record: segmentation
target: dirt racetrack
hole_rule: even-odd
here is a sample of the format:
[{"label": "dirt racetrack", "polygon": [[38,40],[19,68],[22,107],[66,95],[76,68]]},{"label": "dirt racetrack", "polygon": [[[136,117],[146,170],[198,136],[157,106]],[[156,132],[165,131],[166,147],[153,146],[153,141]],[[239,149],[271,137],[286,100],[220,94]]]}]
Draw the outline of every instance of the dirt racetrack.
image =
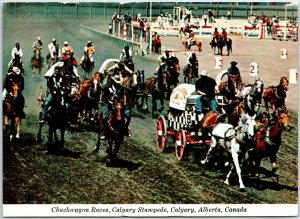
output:
[{"label": "dirt racetrack", "polygon": [[[71,131],[67,131],[65,146],[70,152],[59,156],[46,154],[47,128],[43,130],[43,144],[37,144],[35,140],[38,127],[38,109],[37,97],[40,86],[45,87],[47,81],[42,77],[33,78],[30,73],[29,62],[32,52],[32,44],[37,36],[41,36],[44,43],[43,56],[47,51],[46,47],[53,37],[57,38],[60,48],[63,41],[67,40],[74,50],[78,62],[83,54],[83,48],[89,38],[81,33],[79,27],[79,22],[66,22],[55,20],[8,20],[3,21],[3,80],[10,57],[10,53],[16,42],[20,42],[24,55],[23,61],[26,69],[25,83],[26,114],[30,117],[22,121],[21,134],[21,140],[10,143],[5,132],[3,138],[3,199],[5,204],[48,204],[56,203],[65,204],[72,203],[76,204],[107,203],[140,204],[158,204],[175,203],[194,204],[201,203],[206,204],[219,203],[238,204],[242,203],[255,204],[298,204],[298,86],[291,84],[287,95],[286,104],[292,118],[292,124],[296,127],[289,132],[283,132],[283,141],[278,153],[279,171],[279,183],[264,175],[259,179],[243,175],[244,181],[247,190],[241,193],[234,176],[232,180],[233,185],[228,186],[223,183],[224,173],[216,168],[209,169],[199,163],[199,159],[191,154],[188,161],[178,162],[175,157],[174,148],[171,144],[166,152],[160,154],[156,148],[155,137],[156,119],[152,119],[150,113],[144,113],[134,109],[132,121],[130,126],[133,136],[126,139],[121,147],[119,155],[120,160],[116,166],[107,166],[105,159],[105,149],[101,149],[100,153],[96,154],[92,153],[97,137],[94,128],[87,124],[75,128]],[[223,57],[223,69],[226,69],[233,60],[237,61],[245,81],[252,83],[254,79],[249,76],[249,62],[257,62],[259,67],[259,75],[266,86],[277,85],[281,76],[288,76],[289,69],[298,67],[298,43],[266,40],[247,40],[237,36],[233,36],[233,55]],[[94,58],[98,69],[106,58],[118,58],[121,48],[114,48],[108,43],[95,38],[93,42],[96,47]],[[209,38],[203,38],[203,52],[199,57],[200,69],[207,69],[211,77],[215,77],[220,70],[214,70],[214,57],[211,53],[209,46]],[[145,57],[134,56],[135,65],[137,69],[145,69],[147,77],[151,77],[157,66],[157,55],[149,55]],[[186,63],[185,53],[179,37],[162,37],[163,46],[171,46],[180,51],[175,53],[180,60],[181,70]],[[280,59],[280,51],[283,47],[288,49],[288,60]],[[262,164],[267,170],[271,170],[270,162],[266,158]],[[105,28],[94,22],[86,25],[101,29]],[[181,75],[180,82],[184,81]],[[204,152],[199,150],[200,154]]]}]

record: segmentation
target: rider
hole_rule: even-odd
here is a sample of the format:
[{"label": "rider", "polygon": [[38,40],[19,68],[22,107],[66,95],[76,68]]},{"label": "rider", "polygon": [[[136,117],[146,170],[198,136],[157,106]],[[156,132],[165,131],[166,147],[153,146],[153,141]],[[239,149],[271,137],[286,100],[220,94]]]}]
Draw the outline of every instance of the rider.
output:
[{"label": "rider", "polygon": [[[35,56],[35,50],[37,50],[37,49],[41,51],[43,48],[43,44],[41,40],[41,38],[42,37],[38,36],[36,41],[34,42],[33,42],[32,46],[34,49],[33,54],[31,58],[31,62],[34,60]],[[43,62],[43,57],[41,55],[41,52],[40,54],[39,61],[41,66]]]},{"label": "rider", "polygon": [[52,60],[53,59],[55,54],[57,53],[59,59],[60,55],[61,57],[60,50],[57,43],[55,38],[53,38],[51,43],[48,46],[49,51],[46,57],[46,60],[47,64],[51,56]]},{"label": "rider", "polygon": [[189,52],[187,58],[188,67],[189,69],[192,68],[192,74],[196,76],[197,78],[198,76],[198,67],[199,69],[198,65],[197,67],[198,61],[197,57],[194,51],[193,52]]},{"label": "rider", "polygon": [[9,66],[11,66],[13,62],[15,59],[16,55],[20,57],[20,67],[19,65],[22,74],[23,73],[24,73],[23,63],[22,62],[23,52],[21,46],[20,48],[20,43],[16,43],[14,48],[12,50],[11,54],[12,58],[8,65]]},{"label": "rider", "polygon": [[227,69],[228,80],[229,84],[231,82],[230,77],[235,77],[237,82],[237,88],[241,87],[239,86],[242,85],[242,80],[239,69],[235,66],[238,64],[236,61],[232,61],[230,64],[232,65]]},{"label": "rider", "polygon": [[164,54],[158,57],[159,65],[156,70],[157,70],[157,74],[159,74],[163,71],[168,71],[169,69],[169,63],[172,56],[170,55],[170,51],[167,49],[165,49],[164,52]]},{"label": "rider", "polygon": [[60,72],[60,68],[59,66],[55,66],[54,70],[53,75],[48,78],[47,81],[48,94],[45,101],[44,105],[41,111],[41,117],[39,122],[41,123],[45,123],[45,121],[46,113],[50,106],[54,103],[56,95],[58,95],[58,92],[64,91],[65,87],[65,80],[63,76]]},{"label": "rider", "polygon": [[[74,56],[74,52],[69,52],[68,55],[63,56],[61,59],[62,62],[64,62],[64,64],[62,68],[62,72],[63,70],[65,77],[69,72],[74,73],[71,76],[71,83],[74,82],[78,82],[80,77],[77,70],[78,63]],[[71,66],[67,66],[70,64],[71,62]],[[70,68],[72,69],[68,69],[68,67]]]},{"label": "rider", "polygon": [[187,40],[187,44],[188,42],[187,48],[190,49],[191,45],[194,40],[194,33],[195,32],[191,31],[189,33],[189,38]]},{"label": "rider", "polygon": [[[105,139],[105,136],[107,132],[107,128],[108,126],[107,121],[113,109],[113,104],[116,99],[119,100],[123,100],[124,94],[124,88],[120,85],[121,81],[121,79],[119,75],[114,73],[112,73],[111,77],[111,81],[108,85],[104,87],[103,91],[105,98],[106,96],[107,104],[103,112],[102,125],[103,123],[103,130],[102,134],[101,139]],[[123,110],[122,114],[124,115],[127,120],[126,127],[127,130],[124,130],[125,135],[128,137],[132,136],[128,127],[131,119],[131,116],[129,110]]]},{"label": "rider", "polygon": [[224,40],[226,43],[227,39],[227,35],[226,28],[222,28],[223,32],[222,30],[221,36],[224,37]]},{"label": "rider", "polygon": [[8,94],[12,92],[12,89],[13,83],[18,83],[20,86],[20,88],[18,96],[16,100],[17,107],[15,107],[21,111],[19,111],[21,118],[26,118],[26,114],[24,112],[25,100],[23,94],[21,93],[24,89],[25,84],[24,82],[24,78],[21,74],[21,72],[19,68],[17,67],[10,67],[4,82],[4,88],[2,96],[3,96],[3,100],[4,102],[7,97],[7,93]]},{"label": "rider", "polygon": [[218,32],[218,28],[215,28],[215,30],[212,35],[213,37],[214,38],[219,36],[221,34]]},{"label": "rider", "polygon": [[[122,49],[120,56],[120,61],[124,63],[129,69],[131,67],[127,64],[132,63],[133,65],[132,56],[132,52],[128,45],[127,45],[123,48],[125,49]],[[135,69],[130,69],[133,70]]]},{"label": "rider", "polygon": [[68,56],[70,52],[73,52],[73,48],[71,47],[67,41],[64,41],[64,47],[62,48],[62,52],[64,56]]},{"label": "rider", "polygon": [[202,104],[203,106],[203,101],[207,102],[210,106],[212,111],[217,111],[217,103],[215,97],[215,95],[218,91],[216,81],[212,78],[208,76],[208,74],[207,70],[203,70],[199,73],[201,77],[195,82],[195,87],[196,91],[199,96],[196,101],[197,114],[200,115],[200,120],[204,117],[203,110]]},{"label": "rider", "polygon": [[120,62],[115,62],[116,64],[111,67],[106,71],[108,72],[112,71],[116,74],[119,74],[121,77],[121,85],[125,85],[125,79],[127,76],[131,76],[132,77],[134,81],[133,80],[133,85],[137,85],[137,77],[135,73],[130,69],[122,62],[118,61]]},{"label": "rider", "polygon": [[86,53],[89,56],[92,67],[94,67],[94,64],[93,55],[95,52],[95,46],[91,44],[93,43],[92,41],[88,41],[86,46],[84,48],[84,55],[81,59],[80,64],[81,66],[83,61],[84,61]]}]

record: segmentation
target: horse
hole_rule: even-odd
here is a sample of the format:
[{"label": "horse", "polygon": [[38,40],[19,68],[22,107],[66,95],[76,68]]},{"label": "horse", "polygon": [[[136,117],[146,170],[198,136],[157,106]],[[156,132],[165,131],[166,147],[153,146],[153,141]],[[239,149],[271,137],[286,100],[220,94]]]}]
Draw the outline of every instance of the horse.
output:
[{"label": "horse", "polygon": [[69,122],[73,124],[76,123],[78,123],[77,124],[81,122],[80,119],[80,114],[82,111],[83,104],[81,96],[79,92],[79,89],[80,85],[76,83],[72,83],[71,87],[70,92],[67,97],[68,99],[69,109],[68,110]]},{"label": "horse", "polygon": [[59,61],[58,55],[59,54],[55,53],[53,54],[53,58],[51,57],[48,62],[47,66],[48,70],[52,67],[50,66],[52,66]]},{"label": "horse", "polygon": [[230,103],[236,101],[237,99],[236,95],[237,95],[239,87],[238,89],[237,75],[230,75],[228,81],[223,81],[219,82],[218,87],[218,89],[221,95],[223,95],[225,98],[226,103]]},{"label": "horse", "polygon": [[290,123],[290,116],[288,115],[286,110],[278,110],[278,116],[274,119],[273,123],[267,123],[258,121],[256,125],[255,138],[255,142],[249,147],[248,152],[249,150],[250,161],[254,161],[255,165],[255,170],[257,177],[260,172],[260,164],[263,158],[269,158],[272,166],[272,173],[275,174],[278,168],[277,161],[277,153],[281,144],[281,140],[282,131],[288,128],[291,128]]},{"label": "horse", "polygon": [[34,58],[32,60],[31,64],[32,72],[35,78],[36,69],[37,71],[38,69],[38,74],[41,75],[42,64],[41,59],[40,49],[36,48],[35,47],[34,54]]},{"label": "horse", "polygon": [[93,66],[89,56],[87,53],[85,53],[84,58],[84,60],[82,62],[81,67],[87,76],[88,78],[91,73],[92,73],[94,66]]},{"label": "horse", "polygon": [[191,67],[188,63],[183,69],[184,83],[195,84],[196,80],[198,77],[198,72],[199,64],[198,66],[198,61],[197,59],[194,63],[193,62]]},{"label": "horse", "polygon": [[211,42],[210,43],[211,47],[214,52],[214,55],[216,55],[216,49],[217,47],[218,51],[217,55],[222,55],[222,51],[225,44],[225,42],[223,41],[221,36],[219,34],[218,36],[214,36]]},{"label": "horse", "polygon": [[[82,104],[81,115],[85,121],[96,121],[98,117],[99,105],[98,105],[100,98],[101,90],[103,90],[99,86],[99,82],[100,74],[99,72],[95,72],[91,79],[85,79],[84,81],[80,82],[79,88],[80,100]],[[94,113],[92,112],[94,109]]]},{"label": "horse", "polygon": [[168,70],[166,71],[162,70],[162,71],[158,73],[159,87],[160,87],[159,90],[163,91],[163,90],[167,92],[168,95],[167,96],[169,97],[172,91],[171,86],[176,87],[177,85],[180,72],[179,73],[180,68],[179,64],[179,60],[177,57],[171,56],[168,62]]},{"label": "horse", "polygon": [[285,105],[286,91],[288,91],[289,81],[287,78],[288,77],[281,77],[279,84],[280,85],[275,86],[271,86],[266,88],[264,88],[262,97],[263,97],[265,105],[267,111],[269,111],[269,108],[268,103],[272,104],[271,105],[271,109],[274,111],[278,109],[279,108],[285,108]]},{"label": "horse", "polygon": [[217,124],[213,129],[211,133],[211,144],[205,159],[200,162],[203,164],[208,163],[210,157],[213,150],[219,145],[231,154],[234,165],[230,170],[226,176],[224,183],[229,185],[229,178],[234,168],[235,167],[239,180],[239,189],[245,189],[241,175],[241,170],[239,162],[239,155],[242,151],[238,142],[243,141],[247,138],[254,138],[254,126],[255,124],[254,117],[250,117],[249,115],[244,115],[244,117],[241,117],[238,128],[236,130],[233,125],[229,124],[221,123]]},{"label": "horse", "polygon": [[[145,79],[144,70],[137,70],[137,99],[136,101],[138,106],[142,106],[143,111],[148,109],[147,103],[148,99],[148,94],[145,90],[146,86]],[[139,98],[142,101],[140,102],[139,103]]]},{"label": "horse", "polygon": [[25,76],[24,67],[23,69],[23,64],[22,64],[20,55],[16,54],[15,53],[15,58],[13,59],[11,63],[8,67],[8,69],[11,69],[13,67],[17,67],[21,70],[21,74],[22,72]]},{"label": "horse", "polygon": [[183,33],[184,36],[187,32],[188,33],[190,34],[190,32],[192,32],[191,28],[192,29],[193,28],[198,29],[198,27],[197,26],[192,24],[193,25],[181,27],[178,34],[179,36]]},{"label": "horse", "polygon": [[[200,38],[193,38],[193,41],[192,39],[189,46],[188,43],[188,37],[184,35],[182,37],[182,43],[184,44],[185,48],[186,51],[191,50],[192,46],[197,46],[199,53],[200,54],[202,50],[202,42]],[[191,31],[190,35],[192,34],[194,35],[193,31],[192,33]]]},{"label": "horse", "polygon": [[124,88],[124,105],[127,109],[132,110],[136,103],[137,97],[137,89],[138,89],[136,84],[134,83],[135,77],[137,77],[135,73],[134,74],[130,76],[126,75],[125,74],[121,83],[120,83]]},{"label": "horse", "polygon": [[[48,153],[54,153],[58,152],[58,149],[64,147],[64,136],[67,125],[67,118],[65,100],[66,97],[64,91],[58,91],[55,96],[55,99],[52,104],[47,111],[45,119],[47,121],[49,129],[48,128],[49,133],[48,134]],[[39,129],[37,137],[37,141],[41,143],[41,134],[42,128],[44,124],[43,123],[39,123]],[[60,141],[58,140],[57,131],[58,130],[60,130]],[[53,135],[54,137],[54,145],[53,142]],[[40,115],[41,117],[41,112]]]},{"label": "horse", "polygon": [[4,126],[6,130],[8,130],[9,122],[9,120],[11,120],[10,133],[10,142],[13,139],[15,131],[15,125],[16,127],[16,131],[15,138],[19,139],[20,138],[20,134],[21,114],[21,110],[18,106],[19,97],[20,93],[20,84],[13,81],[12,85],[12,89],[11,93],[7,94],[8,95],[4,101],[3,110]]},{"label": "horse", "polygon": [[[124,106],[122,101],[115,101],[113,105],[113,110],[107,121],[108,125],[107,124],[106,137],[109,146],[106,151],[110,157],[111,161],[115,160],[119,151],[120,147],[124,140],[125,133],[123,132],[126,130],[127,120],[122,114],[122,111]],[[102,115],[99,121],[99,126],[100,128],[98,132],[98,137],[96,145],[94,152],[98,152],[100,148],[101,140],[101,135],[103,131],[103,123],[102,119]]]},{"label": "horse", "polygon": [[[224,42],[227,49],[227,54],[229,57],[230,51],[232,55],[232,39],[226,37],[225,39],[225,36],[222,36],[222,41]],[[222,55],[222,50],[221,53]]]}]

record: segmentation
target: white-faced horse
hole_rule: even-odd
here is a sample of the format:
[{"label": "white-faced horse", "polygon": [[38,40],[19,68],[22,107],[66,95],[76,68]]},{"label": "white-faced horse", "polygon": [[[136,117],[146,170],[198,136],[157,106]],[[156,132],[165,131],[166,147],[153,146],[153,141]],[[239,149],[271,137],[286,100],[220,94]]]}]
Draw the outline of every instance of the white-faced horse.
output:
[{"label": "white-faced horse", "polygon": [[208,151],[205,159],[200,162],[203,164],[207,163],[212,152],[215,148],[218,145],[222,146],[226,151],[230,152],[233,160],[234,166],[232,166],[229,172],[226,176],[224,183],[229,185],[229,178],[231,174],[234,167],[235,167],[239,180],[239,188],[244,189],[245,187],[242,180],[241,174],[241,170],[239,162],[239,156],[242,150],[241,150],[239,142],[244,142],[247,138],[252,140],[254,136],[255,116],[249,116],[248,114],[244,114],[240,119],[239,124],[237,128],[230,124],[220,123],[214,128],[212,132],[211,143],[210,147]]}]

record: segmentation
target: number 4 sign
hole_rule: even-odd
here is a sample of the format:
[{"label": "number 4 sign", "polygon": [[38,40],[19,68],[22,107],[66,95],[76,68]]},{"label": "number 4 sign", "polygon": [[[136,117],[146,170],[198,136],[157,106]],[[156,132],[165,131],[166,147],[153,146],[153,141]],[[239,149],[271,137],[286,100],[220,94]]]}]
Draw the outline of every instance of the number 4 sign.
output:
[{"label": "number 4 sign", "polygon": [[250,76],[258,76],[258,64],[256,63],[250,63]]}]

